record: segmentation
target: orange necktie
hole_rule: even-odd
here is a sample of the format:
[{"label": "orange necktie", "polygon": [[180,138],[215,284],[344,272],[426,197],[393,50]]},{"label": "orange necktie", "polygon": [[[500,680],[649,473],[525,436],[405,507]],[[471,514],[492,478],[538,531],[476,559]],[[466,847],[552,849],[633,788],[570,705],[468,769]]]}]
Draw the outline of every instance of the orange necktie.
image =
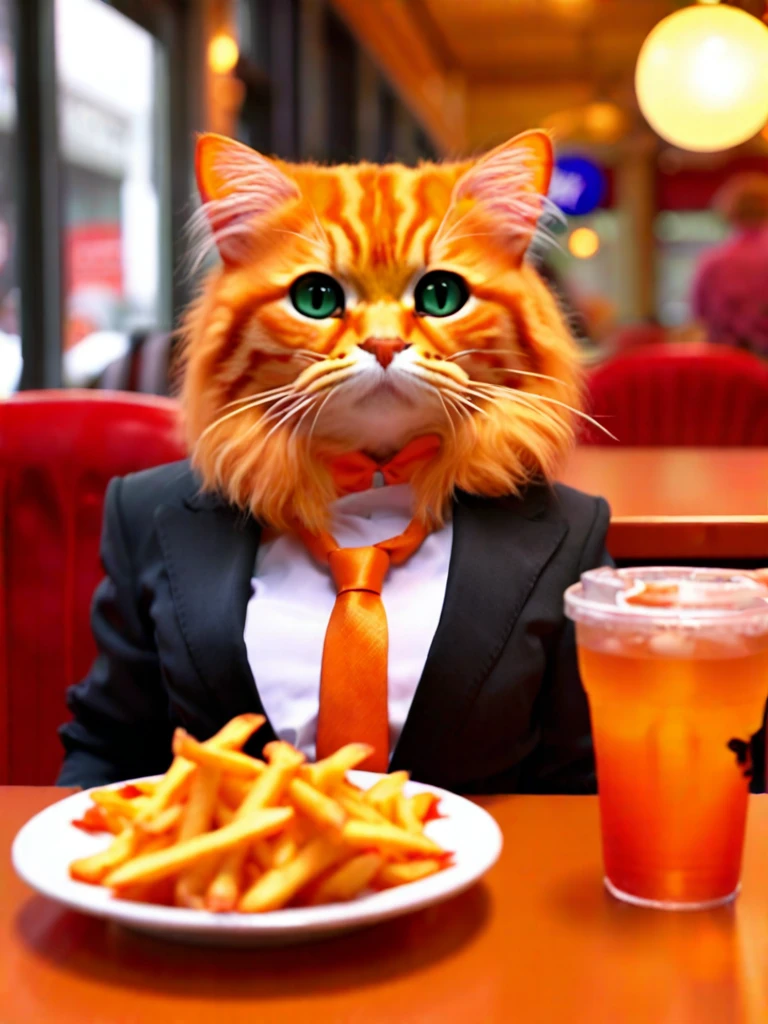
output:
[{"label": "orange necktie", "polygon": [[300,527],[298,533],[312,555],[320,562],[328,565],[337,589],[337,596],[326,632],[322,660],[316,751],[318,759],[328,756],[349,742],[364,742],[374,747],[374,753],[361,767],[370,771],[386,772],[389,756],[388,691],[388,628],[381,592],[390,564],[401,565],[419,548],[429,531],[421,521],[413,520],[402,534],[372,546],[342,549],[329,533],[314,534]]},{"label": "orange necktie", "polygon": [[[341,548],[329,533],[314,534],[299,526],[298,534],[316,560],[328,565],[337,590],[337,596],[326,632],[322,660],[316,751],[318,759],[328,756],[348,742],[366,742],[374,748],[374,754],[360,767],[386,773],[389,757],[388,685],[388,629],[381,591],[390,566],[403,564],[420,546],[430,531],[421,521],[413,520],[401,535],[368,547]],[[416,468],[435,455],[440,446],[440,439],[432,434],[415,439],[386,464],[380,464],[362,453],[350,453],[334,460],[331,467],[339,494],[371,488],[375,472],[380,472],[385,482],[391,485],[407,482]]]}]

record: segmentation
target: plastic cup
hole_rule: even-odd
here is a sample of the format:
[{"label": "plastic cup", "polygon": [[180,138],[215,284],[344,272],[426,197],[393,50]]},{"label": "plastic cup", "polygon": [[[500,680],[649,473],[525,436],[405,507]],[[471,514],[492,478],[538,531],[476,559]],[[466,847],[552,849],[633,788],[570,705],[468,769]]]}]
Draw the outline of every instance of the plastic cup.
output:
[{"label": "plastic cup", "polygon": [[589,701],[596,756],[606,888],[619,900],[660,909],[699,909],[729,902],[738,892],[751,771],[750,738],[760,728],[768,690],[768,589],[749,574],[710,569],[672,568],[602,569],[587,572],[565,594],[566,614],[575,621],[580,673]]}]

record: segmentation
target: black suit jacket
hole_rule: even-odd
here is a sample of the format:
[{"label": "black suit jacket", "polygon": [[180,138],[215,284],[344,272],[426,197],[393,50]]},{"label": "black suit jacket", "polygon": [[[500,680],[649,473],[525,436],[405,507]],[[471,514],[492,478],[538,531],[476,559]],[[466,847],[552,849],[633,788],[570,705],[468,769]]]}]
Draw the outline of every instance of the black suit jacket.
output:
[{"label": "black suit jacket", "polygon": [[[391,769],[407,768],[416,779],[464,792],[592,792],[595,786],[588,708],[578,676],[572,626],[563,617],[563,592],[584,570],[603,563],[609,512],[605,502],[564,487],[534,486],[521,498],[482,499],[459,493],[453,505],[454,536],[444,606],[413,703],[391,762]],[[203,740],[239,713],[264,712],[247,657],[243,634],[260,525],[213,495],[202,494],[195,474],[184,461],[112,481],[106,497],[102,558],[107,575],[95,594],[92,624],[100,652],[86,680],[68,690],[68,704],[75,718],[60,729],[67,756],[58,783],[86,787],[165,771],[170,763],[172,730],[179,724]],[[246,748],[255,755],[275,734],[267,724]]]}]

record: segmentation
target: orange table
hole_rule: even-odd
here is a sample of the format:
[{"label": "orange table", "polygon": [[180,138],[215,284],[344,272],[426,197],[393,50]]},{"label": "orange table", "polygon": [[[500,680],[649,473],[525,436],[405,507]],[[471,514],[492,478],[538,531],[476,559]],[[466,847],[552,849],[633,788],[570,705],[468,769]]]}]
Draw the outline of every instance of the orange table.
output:
[{"label": "orange table", "polygon": [[7,852],[13,835],[28,817],[63,794],[53,789],[0,788],[0,1020],[5,1024],[281,1024],[338,1022],[342,1024],[510,1024],[755,1024],[768,1020],[768,796],[753,797],[741,898],[734,906],[707,912],[671,914],[641,910],[614,902],[601,888],[596,798],[502,797],[481,800],[501,824],[507,842],[501,860],[483,883],[449,903],[347,937],[301,947],[251,951],[201,949],[152,940],[63,909],[29,891],[12,873]]},{"label": "orange table", "polygon": [[768,566],[768,449],[624,448],[594,447],[581,447],[574,452],[562,477],[564,482],[585,491],[605,496],[613,508],[608,547],[614,558],[625,561],[639,559],[734,560],[739,559],[762,560]]}]

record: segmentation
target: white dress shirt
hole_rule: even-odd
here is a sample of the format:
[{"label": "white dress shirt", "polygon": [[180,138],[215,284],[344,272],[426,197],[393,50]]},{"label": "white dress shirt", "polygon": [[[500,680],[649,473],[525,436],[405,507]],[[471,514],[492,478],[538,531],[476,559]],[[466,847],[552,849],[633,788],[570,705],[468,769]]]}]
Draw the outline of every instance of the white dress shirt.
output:
[{"label": "white dress shirt", "polygon": [[[259,546],[246,620],[244,637],[250,666],[264,707],[275,732],[314,760],[322,654],[327,627],[337,594],[327,567],[317,563],[298,539],[291,535],[282,535]],[[388,622],[388,699],[391,754],[405,722],[439,621],[444,600],[452,542],[452,525],[449,521],[441,530],[431,533],[406,563],[391,568],[383,586],[382,598]],[[412,518],[410,484],[373,488],[339,498],[333,505],[331,532],[341,547],[368,546],[402,533]]]}]

